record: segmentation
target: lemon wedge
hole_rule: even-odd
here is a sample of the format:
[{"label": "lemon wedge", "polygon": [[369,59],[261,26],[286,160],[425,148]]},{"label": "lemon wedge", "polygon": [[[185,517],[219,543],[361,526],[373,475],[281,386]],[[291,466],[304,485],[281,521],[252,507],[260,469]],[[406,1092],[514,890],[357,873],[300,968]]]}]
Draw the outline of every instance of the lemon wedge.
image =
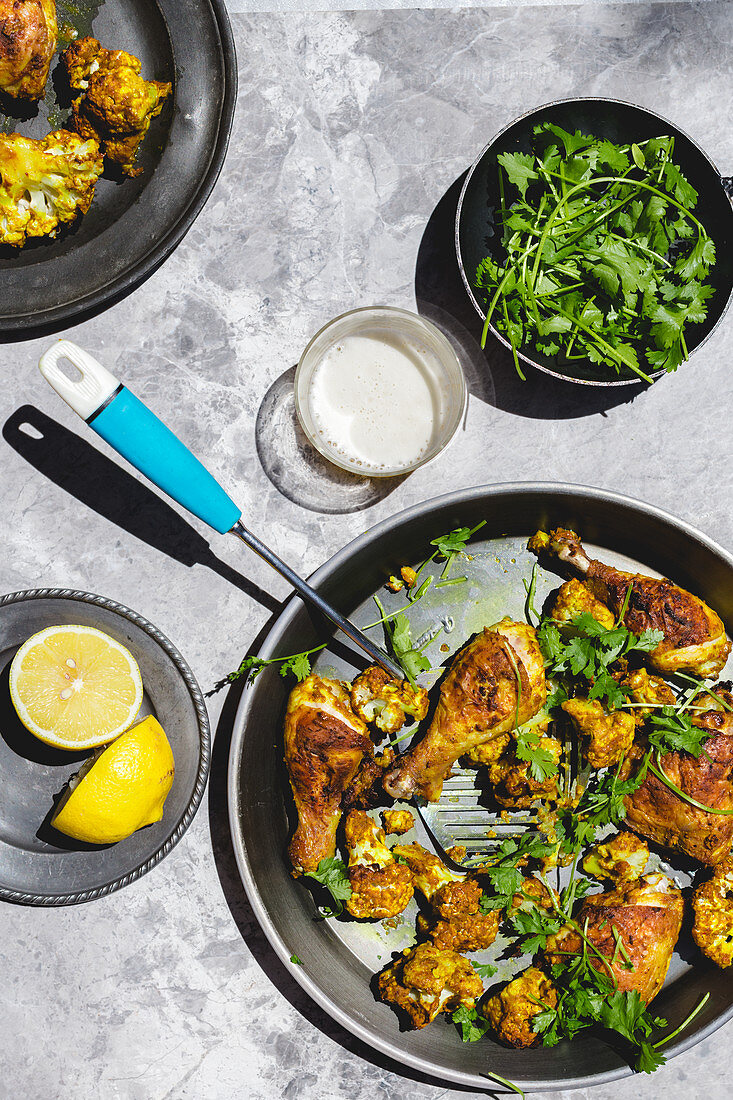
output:
[{"label": "lemon wedge", "polygon": [[161,820],[165,801],[173,783],[175,767],[173,754],[165,732],[154,717],[147,717],[91,757],[70,782],[50,823],[59,831],[75,839],[94,844],[115,843],[131,835],[140,828]]},{"label": "lemon wedge", "polygon": [[11,699],[21,721],[28,730],[47,744],[63,749],[76,750],[94,747],[110,742],[132,724],[142,704],[143,689],[140,671],[132,654],[122,645],[98,629],[79,625],[62,625],[49,627],[32,636],[20,648],[12,661],[9,679]]}]

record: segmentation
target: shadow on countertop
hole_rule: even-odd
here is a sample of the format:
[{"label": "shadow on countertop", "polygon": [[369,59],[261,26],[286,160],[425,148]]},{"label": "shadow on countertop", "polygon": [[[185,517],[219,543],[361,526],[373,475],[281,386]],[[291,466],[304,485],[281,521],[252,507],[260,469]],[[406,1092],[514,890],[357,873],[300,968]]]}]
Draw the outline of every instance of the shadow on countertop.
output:
[{"label": "shadow on countertop", "polygon": [[455,250],[455,226],[457,207],[465,177],[465,172],[446,191],[429,218],[419,247],[415,275],[415,292],[418,312],[443,330],[457,347],[470,393],[487,403],[512,414],[528,418],[554,420],[571,419],[605,411],[621,404],[628,403],[641,391],[639,387],[595,387],[559,381],[527,365],[527,379],[524,383],[516,374],[511,353],[490,333],[485,350],[480,347],[481,321],[472,307],[461,277]]},{"label": "shadow on countertop", "polygon": [[211,570],[272,612],[279,612],[282,603],[214,555],[204,537],[155,492],[103,454],[95,447],[33,406],[25,405],[16,410],[3,425],[2,434],[5,441],[34,468],[84,505],[126,532],[186,566],[201,565]]},{"label": "shadow on countertop", "polygon": [[[244,688],[243,683],[234,683],[227,694],[214,737],[208,789],[208,813],[214,859],[225,900],[244,942],[267,979],[274,985],[296,1011],[323,1034],[349,1052],[377,1067],[402,1078],[422,1084],[445,1088],[446,1082],[414,1070],[382,1054],[353,1035],[322,1010],[290,975],[265,936],[250,905],[238,871],[229,826],[227,790],[228,760],[235,718]],[[486,1090],[478,1090],[450,1083],[451,1095],[461,1093],[474,1096],[483,1091],[490,1097],[500,1098],[503,1094],[493,1090],[488,1081]],[[278,615],[274,615],[250,646],[250,652],[257,652]]]}]

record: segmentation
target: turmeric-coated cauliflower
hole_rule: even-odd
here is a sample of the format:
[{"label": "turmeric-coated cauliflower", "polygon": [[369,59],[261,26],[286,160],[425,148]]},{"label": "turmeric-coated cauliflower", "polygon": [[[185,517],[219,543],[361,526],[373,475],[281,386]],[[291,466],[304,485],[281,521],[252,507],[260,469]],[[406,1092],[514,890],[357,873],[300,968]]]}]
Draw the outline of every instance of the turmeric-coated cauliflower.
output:
[{"label": "turmeric-coated cauliflower", "polygon": [[405,859],[412,873],[415,887],[422,893],[430,907],[430,915],[418,917],[418,929],[437,947],[460,951],[475,951],[484,949],[493,943],[498,932],[499,916],[497,911],[482,912],[480,906],[482,890],[476,878],[453,872],[437,857],[418,844],[396,845],[392,850],[393,854]]},{"label": "turmeric-coated cauliflower", "polygon": [[721,968],[727,968],[733,961],[733,857],[729,856],[715,867],[712,877],[701,885],[695,887],[692,897],[694,920],[692,931],[693,938],[703,954],[714,962]]},{"label": "turmeric-coated cauliflower", "polygon": [[142,169],[134,165],[138,149],[154,117],[160,113],[165,99],[171,92],[172,86],[169,82],[147,81],[140,76],[141,62],[126,51],[103,49],[95,38],[85,37],[71,44],[62,55],[72,88],[84,93],[74,101],[72,110],[75,129],[82,137],[93,137],[98,140],[107,158],[118,165],[124,174],[135,177]]},{"label": "turmeric-coated cauliflower", "polygon": [[533,1019],[544,1007],[555,1008],[557,1004],[557,993],[550,979],[539,968],[530,967],[516,977],[497,993],[488,998],[481,1006],[481,1012],[490,1023],[498,1039],[507,1045],[516,1048],[526,1048],[535,1045],[540,1037],[532,1028]]},{"label": "turmeric-coated cauliflower", "polygon": [[615,620],[613,613],[602,603],[596,598],[592,592],[583,582],[576,578],[572,578],[561,585],[551,609],[552,618],[563,624],[568,624],[580,615],[584,613],[590,614],[595,620],[608,629],[614,628]]},{"label": "turmeric-coated cauliflower", "polygon": [[411,812],[405,809],[401,810],[394,809],[390,810],[384,810],[381,815],[384,828],[387,834],[401,835],[408,832],[414,825],[414,818]]},{"label": "turmeric-coated cauliflower", "polygon": [[424,719],[428,705],[428,697],[426,689],[418,686],[413,688],[407,680],[400,681],[392,678],[387,671],[378,666],[370,666],[353,680],[350,690],[353,710],[366,722],[373,724],[381,731],[388,734],[393,734],[400,730],[405,723],[408,713],[417,721]]},{"label": "turmeric-coated cauliflower", "polygon": [[[508,808],[527,808],[538,799],[550,800],[556,796],[559,776],[559,766],[562,753],[562,742],[547,733],[551,720],[550,716],[543,714],[532,719],[517,730],[512,731],[508,747],[495,762],[489,765],[487,771],[489,781],[492,786],[492,795],[501,806]],[[546,777],[543,769],[540,779],[533,776],[531,763],[520,758],[517,753],[517,743],[519,739],[542,755],[543,761],[554,770]],[[532,740],[525,740],[528,734]]]},{"label": "turmeric-coated cauliflower", "polygon": [[638,704],[649,704],[649,706],[640,706],[634,709],[634,715],[637,723],[641,723],[654,713],[656,706],[674,706],[676,702],[675,694],[666,682],[660,677],[640,667],[628,673],[620,685],[627,690],[631,701]]},{"label": "turmeric-coated cauliflower", "polygon": [[408,866],[395,860],[385,841],[385,832],[362,810],[353,810],[345,821],[345,842],[349,857],[348,872],[352,893],[346,904],[346,908],[351,915],[360,919],[382,919],[395,916],[403,911],[413,896],[412,875]]},{"label": "turmeric-coated cauliflower", "polygon": [[378,980],[378,989],[381,1000],[404,1012],[415,1029],[423,1028],[442,1012],[453,1012],[461,1006],[472,1009],[483,991],[482,981],[468,960],[453,950],[440,950],[431,944],[423,943],[404,951],[400,957],[380,973]]},{"label": "turmeric-coated cauliflower", "polygon": [[609,880],[619,885],[635,881],[642,876],[649,858],[649,848],[645,841],[631,832],[621,831],[611,838],[593,847],[583,859],[583,870],[588,874],[600,880]]},{"label": "turmeric-coated cauliflower", "polygon": [[570,718],[580,735],[585,739],[584,750],[588,762],[592,768],[599,769],[616,764],[627,754],[633,743],[636,724],[633,714],[623,711],[613,711],[606,713],[600,701],[576,697],[561,704],[562,709]]},{"label": "turmeric-coated cauliflower", "polygon": [[16,134],[0,134],[0,242],[20,247],[24,245],[28,237],[55,235],[61,225],[73,221],[77,215],[88,210],[93,198],[95,184],[104,166],[96,140],[84,140],[75,133],[59,129],[39,141]]}]

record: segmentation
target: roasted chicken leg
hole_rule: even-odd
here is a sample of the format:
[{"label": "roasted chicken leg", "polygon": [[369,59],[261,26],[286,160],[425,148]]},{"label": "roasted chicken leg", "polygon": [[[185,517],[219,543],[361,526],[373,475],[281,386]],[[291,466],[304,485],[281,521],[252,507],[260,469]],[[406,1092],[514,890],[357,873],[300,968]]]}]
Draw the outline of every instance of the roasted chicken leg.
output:
[{"label": "roasted chicken leg", "polygon": [[[729,854],[733,837],[733,746],[733,712],[721,709],[709,710],[692,718],[693,725],[711,731],[698,758],[684,751],[667,753],[660,758],[659,764],[667,777],[688,796],[703,805],[729,814],[704,812],[681,798],[649,770],[639,788],[625,799],[627,813],[625,825],[661,846],[687,855],[705,864],[716,865]],[[718,692],[732,706],[733,696],[728,692]]]},{"label": "roasted chicken leg", "polygon": [[44,94],[51,61],[56,49],[58,32],[55,0],[0,0],[0,89],[7,94],[21,99],[36,100]]},{"label": "roasted chicken leg", "polygon": [[417,795],[429,801],[437,800],[453,763],[476,746],[500,735],[531,718],[546,701],[546,688],[543,661],[532,626],[506,619],[486,629],[459,652],[443,682],[434,716],[425,737],[399,759],[386,775],[383,784],[389,794],[398,799]]},{"label": "roasted chicken leg", "polygon": [[298,816],[298,824],[288,849],[293,868],[298,873],[314,871],[322,859],[332,857],[335,852],[337,828],[340,820],[342,795],[353,779],[365,754],[372,754],[373,748],[365,723],[352,712],[347,689],[338,681],[311,675],[292,690],[287,707],[284,733],[285,749],[284,756]]},{"label": "roasted chicken leg", "polygon": [[664,674],[687,672],[707,678],[716,677],[725,664],[731,649],[722,621],[717,614],[700,599],[666,579],[656,579],[640,574],[627,573],[589,558],[576,532],[559,528],[547,534],[540,532],[531,539],[529,547],[537,553],[547,549],[579,573],[594,596],[609,608],[617,618],[624,607],[629,587],[631,591],[623,618],[624,625],[637,635],[648,629],[662,630],[664,638],[649,655],[650,666]]},{"label": "roasted chicken leg", "polygon": [[[670,879],[660,874],[650,874],[605,893],[595,894],[585,898],[575,919],[590,943],[606,960],[605,965],[595,953],[588,952],[588,960],[596,969],[610,977],[609,970],[613,973],[614,984],[620,992],[637,990],[643,1001],[648,1004],[662,987],[679,934],[683,915],[683,897]],[[573,927],[565,927],[547,941],[546,957],[551,964],[566,961],[569,954],[581,954],[585,949],[584,941]]]}]

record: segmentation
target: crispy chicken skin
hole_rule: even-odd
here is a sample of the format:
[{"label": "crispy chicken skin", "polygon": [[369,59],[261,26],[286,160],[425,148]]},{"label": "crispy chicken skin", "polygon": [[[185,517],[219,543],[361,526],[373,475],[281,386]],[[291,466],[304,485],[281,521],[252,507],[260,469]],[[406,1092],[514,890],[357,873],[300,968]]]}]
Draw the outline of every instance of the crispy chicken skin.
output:
[{"label": "crispy chicken skin", "polygon": [[454,762],[479,744],[501,735],[532,717],[546,701],[546,689],[543,660],[532,627],[506,618],[492,627],[487,628],[457,654],[442,684],[434,716],[427,733],[417,745],[402,756],[385,777],[384,787],[394,798],[407,798],[415,794],[429,801],[438,800],[444,782]]},{"label": "crispy chicken skin", "polygon": [[400,957],[381,972],[377,981],[380,999],[406,1014],[412,1028],[421,1029],[431,1022],[440,1012],[452,1012],[462,1005],[469,1009],[474,1007],[483,990],[482,982],[468,960],[453,950],[440,950],[431,944],[423,943],[404,951]]},{"label": "crispy chicken skin", "polygon": [[636,721],[631,713],[623,711],[612,711],[608,714],[599,701],[577,697],[565,701],[561,705],[562,710],[569,716],[575,729],[582,738],[584,754],[590,766],[595,769],[605,768],[617,763],[626,755],[631,747],[636,729]]},{"label": "crispy chicken skin", "polygon": [[[627,810],[626,825],[664,848],[683,853],[705,864],[714,865],[727,856],[733,839],[733,817],[709,813],[696,808],[680,798],[649,770],[641,786],[624,800]],[[711,732],[699,757],[683,752],[671,752],[661,757],[661,767],[671,782],[703,805],[716,809],[733,809],[733,713],[715,709],[692,717],[693,724]],[[725,699],[733,704],[733,696],[725,691]]]},{"label": "crispy chicken skin", "polygon": [[[683,913],[683,899],[681,893],[665,875],[651,873],[632,883],[621,885],[612,891],[586,897],[575,919],[596,949],[607,959],[620,992],[637,990],[645,1003],[649,1003],[662,987],[680,931]],[[567,953],[578,954],[583,951],[583,941],[575,930],[567,926],[547,941],[546,958],[552,964],[567,960]],[[611,976],[601,960],[589,952],[588,959],[596,969]],[[627,969],[624,953],[630,960],[634,969]],[[617,940],[622,942],[624,951],[619,949]]]},{"label": "crispy chicken skin", "polygon": [[143,170],[134,164],[137,152],[153,118],[161,112],[164,99],[171,93],[172,86],[169,82],[147,81],[140,76],[141,64],[137,58],[121,50],[102,49],[98,40],[88,37],[73,42],[62,55],[72,89],[84,91],[74,102],[72,111],[75,129],[82,137],[93,137],[98,140],[106,157],[118,165],[125,175],[136,176]]},{"label": "crispy chicken skin", "polygon": [[490,1023],[497,1038],[507,1046],[522,1049],[536,1045],[540,1036],[532,1030],[532,1021],[545,1005],[554,1009],[557,1005],[557,994],[550,979],[538,967],[530,967],[512,980],[498,992],[486,999],[481,1006],[481,1012]]},{"label": "crispy chicken skin", "polygon": [[341,816],[341,802],[344,791],[353,779],[365,754],[373,751],[365,724],[351,710],[348,692],[339,681],[322,678],[314,674],[295,687],[289,698],[286,712],[284,734],[285,749],[284,756],[298,817],[297,827],[289,845],[289,856],[296,873],[315,871],[321,860],[335,855],[336,833]]},{"label": "crispy chicken skin", "polygon": [[650,665],[660,673],[690,672],[705,677],[715,677],[725,665],[732,646],[726,638],[723,624],[718,615],[700,599],[669,581],[621,571],[589,558],[576,532],[559,528],[547,535],[540,532],[530,540],[530,548],[538,552],[548,550],[580,573],[591,592],[617,616],[622,612],[630,584],[632,589],[623,620],[625,626],[637,635],[648,629],[662,630],[664,638],[648,656]]},{"label": "crispy chicken skin", "polygon": [[353,810],[346,819],[344,829],[346,848],[348,852],[348,874],[352,890],[351,896],[346,902],[346,910],[355,918],[376,920],[394,917],[403,911],[413,896],[412,874],[408,866],[395,860],[387,845],[384,831],[363,810]]},{"label": "crispy chicken skin", "polygon": [[56,50],[58,33],[55,0],[0,0],[0,90],[13,97],[28,100],[37,100],[44,94],[51,61]]}]

